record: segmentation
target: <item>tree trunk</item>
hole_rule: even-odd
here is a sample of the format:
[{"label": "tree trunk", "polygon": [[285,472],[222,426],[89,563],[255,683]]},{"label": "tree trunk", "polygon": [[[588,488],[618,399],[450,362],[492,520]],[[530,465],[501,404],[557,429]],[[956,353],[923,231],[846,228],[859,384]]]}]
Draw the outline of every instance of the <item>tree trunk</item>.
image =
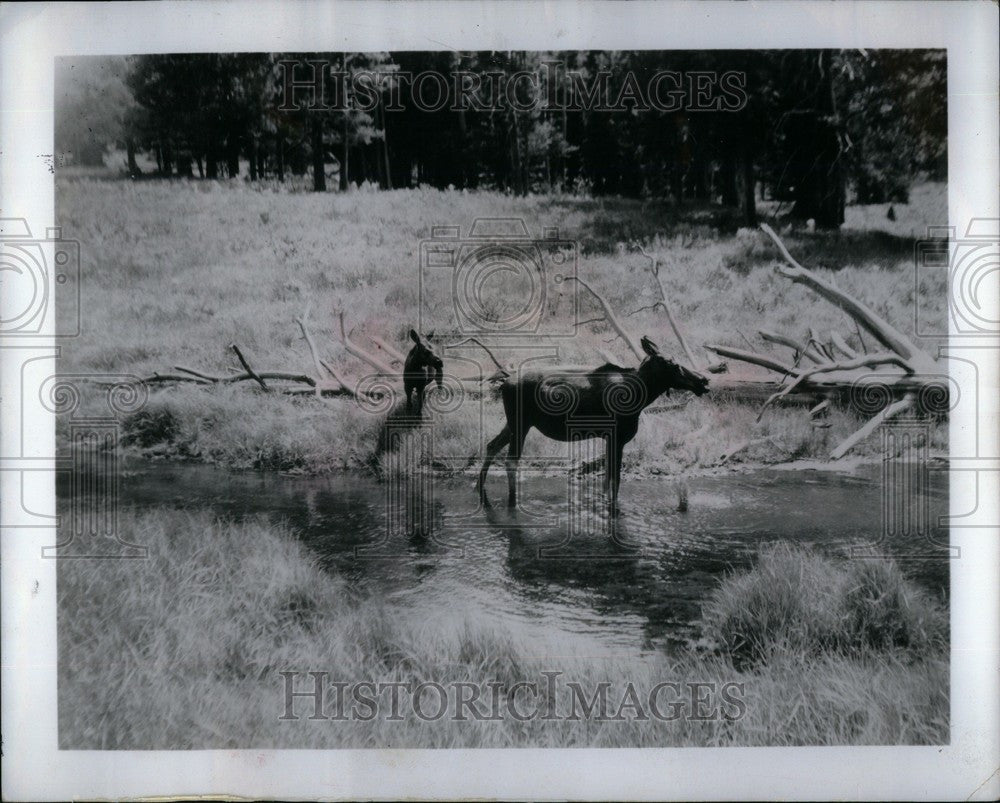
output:
[{"label": "tree trunk", "polygon": [[740,209],[745,227],[756,227],[758,220],[757,216],[755,192],[756,184],[752,154],[749,143],[744,142],[742,148],[736,177]]},{"label": "tree trunk", "polygon": [[845,193],[844,178],[840,163],[839,137],[832,125],[817,116],[803,126],[801,141],[804,151],[801,157],[802,167],[795,189],[795,203],[791,211],[792,216],[801,220],[814,219],[818,228],[838,228],[844,221]]},{"label": "tree trunk", "polygon": [[348,170],[349,170],[349,113],[345,107],[343,114],[342,139],[342,158],[340,168],[339,190],[345,192],[348,190],[349,182]]},{"label": "tree trunk", "polygon": [[201,153],[198,153],[195,158],[200,180],[205,178],[203,159]]},{"label": "tree trunk", "polygon": [[256,181],[259,175],[258,154],[257,142],[255,137],[251,137],[248,152],[249,176],[251,181]]},{"label": "tree trunk", "polygon": [[311,117],[312,122],[311,133],[312,166],[313,172],[313,191],[318,192],[326,192],[325,157],[323,138],[323,127],[322,118],[318,113],[314,112]]},{"label": "tree trunk", "polygon": [[128,175],[131,177],[135,177],[142,174],[136,162],[135,143],[130,137],[126,142],[127,158],[127,165]]},{"label": "tree trunk", "polygon": [[279,182],[283,182],[285,178],[285,142],[284,135],[280,134],[279,133],[276,150],[276,165],[277,175]]},{"label": "tree trunk", "polygon": [[833,83],[832,51],[823,50],[818,53],[816,63],[818,73],[815,93],[817,108],[798,118],[798,167],[795,178],[795,202],[791,215],[802,220],[814,219],[818,228],[838,228],[844,221],[845,193],[845,181],[841,163],[840,132]]},{"label": "tree trunk", "polygon": [[735,150],[728,150],[722,160],[720,175],[720,190],[722,205],[729,207],[740,206],[743,198],[740,189],[741,177],[739,171],[737,154]]},{"label": "tree trunk", "polygon": [[239,149],[238,144],[235,138],[231,137],[227,143],[227,149],[226,160],[228,177],[235,178],[239,176]]},{"label": "tree trunk", "polygon": [[[392,190],[393,188],[391,165],[388,146],[387,115],[383,106],[379,105],[382,122],[382,158],[384,162],[385,182],[385,189]],[[464,112],[459,113],[464,115]]]},{"label": "tree trunk", "polygon": [[510,169],[512,190],[515,195],[524,195],[525,193],[522,182],[523,177],[520,126],[517,112],[511,109],[510,148],[511,165]]},{"label": "tree trunk", "polygon": [[192,158],[190,152],[186,151],[179,151],[176,159],[177,171],[177,175],[181,177],[192,178],[193,176]]},{"label": "tree trunk", "polygon": [[218,162],[216,146],[216,142],[213,136],[209,141],[206,154],[206,178],[213,180],[218,179]]},{"label": "tree trunk", "polygon": [[172,148],[169,142],[166,142],[163,147],[163,169],[164,175],[169,176],[173,175],[174,158]]}]

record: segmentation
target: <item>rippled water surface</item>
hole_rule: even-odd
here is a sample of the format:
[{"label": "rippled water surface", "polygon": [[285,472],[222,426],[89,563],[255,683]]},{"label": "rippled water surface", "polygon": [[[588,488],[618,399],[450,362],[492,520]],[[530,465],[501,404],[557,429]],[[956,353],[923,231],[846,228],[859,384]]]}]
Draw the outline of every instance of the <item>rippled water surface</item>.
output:
[{"label": "rippled water surface", "polygon": [[[728,570],[749,565],[760,543],[781,539],[815,546],[831,554],[849,554],[852,549],[893,555],[907,559],[902,565],[907,573],[936,595],[947,594],[948,562],[945,552],[920,536],[882,538],[882,482],[877,468],[862,476],[813,471],[770,471],[689,479],[689,511],[677,512],[677,484],[661,477],[623,480],[620,515],[610,538],[604,513],[570,517],[569,496],[596,502],[600,495],[589,478],[583,484],[560,477],[522,479],[522,509],[480,510],[471,478],[415,480],[402,487],[350,475],[308,479],[225,471],[209,467],[151,463],[121,476],[121,494],[124,504],[140,508],[162,506],[209,509],[227,516],[264,515],[287,522],[328,571],[345,576],[358,591],[399,607],[419,621],[458,615],[499,624],[545,642],[578,641],[604,653],[643,652],[690,638],[703,601]],[[947,512],[947,484],[943,473],[931,474],[927,492],[920,499],[933,523]],[[491,493],[500,500],[502,476],[491,479]],[[931,528],[934,539],[946,542],[947,531]]]}]

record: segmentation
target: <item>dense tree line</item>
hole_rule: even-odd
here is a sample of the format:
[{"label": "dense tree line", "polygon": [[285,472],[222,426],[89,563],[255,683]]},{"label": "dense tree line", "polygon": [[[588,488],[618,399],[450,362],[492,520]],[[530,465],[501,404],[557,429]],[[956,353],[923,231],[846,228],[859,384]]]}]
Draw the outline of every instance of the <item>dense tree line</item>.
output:
[{"label": "dense tree line", "polygon": [[501,189],[517,194],[555,191],[717,201],[736,208],[752,224],[759,193],[788,202],[791,214],[827,227],[840,225],[848,189],[862,202],[902,201],[917,174],[943,179],[946,166],[946,67],[944,51],[801,51],[455,52],[146,55],[127,59],[118,86],[105,74],[103,90],[76,94],[57,121],[57,143],[88,160],[96,148],[82,146],[73,101],[81,117],[102,119],[101,136],[124,145],[130,174],[139,175],[137,152],[154,154],[159,176],[237,177],[245,164],[248,180],[310,174],[316,191],[327,190],[327,175],[337,176],[340,190],[367,181],[386,189],[417,186]]}]

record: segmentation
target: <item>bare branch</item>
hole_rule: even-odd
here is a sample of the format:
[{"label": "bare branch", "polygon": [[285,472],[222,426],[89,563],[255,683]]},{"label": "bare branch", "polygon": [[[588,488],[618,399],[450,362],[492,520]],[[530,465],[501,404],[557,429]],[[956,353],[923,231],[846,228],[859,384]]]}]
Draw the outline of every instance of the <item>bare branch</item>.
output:
[{"label": "bare branch", "polygon": [[911,408],[915,402],[915,395],[909,392],[904,398],[888,406],[866,423],[863,427],[841,442],[831,453],[830,458],[836,460],[842,457],[855,446],[864,440],[884,422]]},{"label": "bare branch", "polygon": [[619,336],[623,339],[640,362],[645,359],[645,354],[638,342],[630,335],[617,318],[608,301],[584,280],[576,276],[566,277],[566,281],[575,281],[588,290],[602,308],[606,319]]},{"label": "bare branch", "polygon": [[815,418],[825,411],[829,409],[831,405],[829,399],[827,399],[810,408],[809,414],[811,418]]},{"label": "bare branch", "polygon": [[214,382],[218,381],[218,378],[203,373],[183,366],[177,365],[174,369],[193,376],[203,380],[207,380],[209,382]]},{"label": "bare branch", "polygon": [[229,346],[233,350],[247,374],[251,376],[260,386],[265,392],[268,391],[268,387],[265,382],[251,367],[239,348],[234,342]]},{"label": "bare branch", "polygon": [[705,348],[721,356],[739,360],[760,366],[784,375],[796,375],[800,372],[791,366],[765,355],[761,354],[719,345],[706,345]]},{"label": "bare branch", "polygon": [[405,355],[394,347],[375,335],[370,335],[369,338],[373,342],[382,350],[386,352],[391,359],[401,364],[405,364]]},{"label": "bare branch", "polygon": [[930,357],[924,354],[902,334],[869,308],[802,266],[792,257],[779,237],[768,224],[762,223],[761,228],[772,240],[791,267],[777,267],[779,274],[796,283],[804,284],[825,299],[847,312],[880,343],[906,360],[911,360],[923,358],[933,363]]},{"label": "bare branch", "polygon": [[831,331],[831,343],[848,358],[852,359],[858,357],[857,352],[848,345],[841,335],[840,335],[835,331]]},{"label": "bare branch", "polygon": [[796,357],[803,355],[807,357],[814,363],[821,363],[825,361],[810,343],[802,344],[799,343],[789,336],[764,330],[759,330],[759,334],[764,340],[791,348],[795,353]]},{"label": "bare branch", "polygon": [[852,319],[854,324],[859,343],[863,352],[868,353],[867,346],[862,335],[861,328],[856,319]]},{"label": "bare branch", "polygon": [[446,349],[458,347],[470,342],[474,343],[482,348],[490,358],[497,369],[509,375],[509,371],[499,362],[491,350],[477,338],[473,337],[469,337],[459,342],[446,345]]},{"label": "bare branch", "polygon": [[695,369],[698,365],[680,330],[672,312],[665,289],[659,274],[659,264],[657,258],[647,253],[643,247],[639,244],[638,249],[646,258],[651,260],[651,270],[660,293],[661,302],[669,323],[685,354],[691,366]]},{"label": "bare branch", "polygon": [[320,381],[323,376],[323,366],[319,357],[316,345],[307,327],[307,323],[309,312],[309,306],[307,306],[302,316],[295,319],[295,321],[299,326],[301,331],[310,351],[316,372],[316,382]]},{"label": "bare branch", "polygon": [[862,367],[873,368],[881,365],[892,364],[902,368],[909,375],[913,374],[912,368],[895,354],[882,353],[880,354],[866,355],[844,362],[820,365],[802,373],[792,382],[766,400],[757,417],[758,423],[767,409],[774,401],[798,390],[800,386],[807,385],[816,375],[833,372],[846,372],[855,370]]},{"label": "bare branch", "polygon": [[350,338],[346,332],[344,318],[344,314],[341,310],[338,314],[339,326],[341,341],[349,353],[373,367],[382,374],[393,375],[400,373],[395,369],[390,365],[382,360],[374,356],[357,346]]},{"label": "bare branch", "polygon": [[[253,375],[246,373],[215,377],[205,374],[194,375],[178,374],[163,374],[155,371],[151,376],[140,379],[144,382],[148,383],[177,382],[190,382],[203,385],[216,384],[230,384],[250,380],[257,381],[257,377],[267,380],[279,380],[304,383],[313,387],[316,383],[314,378],[306,375],[274,371],[262,371]],[[115,383],[94,380],[96,384],[113,384]]]},{"label": "bare branch", "polygon": [[[351,396],[356,396],[356,393],[333,367],[331,364],[326,361],[320,360],[320,364],[328,371],[330,375],[339,385],[344,392]],[[321,390],[320,383],[317,383],[316,390],[318,396]]]}]

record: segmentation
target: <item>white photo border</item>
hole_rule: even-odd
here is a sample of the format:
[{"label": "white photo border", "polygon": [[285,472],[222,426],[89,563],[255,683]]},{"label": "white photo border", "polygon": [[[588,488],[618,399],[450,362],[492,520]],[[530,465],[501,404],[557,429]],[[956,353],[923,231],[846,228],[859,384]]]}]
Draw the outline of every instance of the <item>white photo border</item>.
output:
[{"label": "white photo border", "polygon": [[[993,389],[980,400],[978,441],[967,421],[951,421],[950,454],[980,461],[977,519],[989,527],[952,528],[951,541],[962,553],[951,565],[951,745],[941,747],[732,748],[652,749],[74,751],[57,749],[56,562],[40,558],[42,545],[55,543],[54,530],[2,529],[2,671],[3,797],[10,800],[215,795],[294,799],[308,798],[757,799],[769,798],[996,799],[1000,794],[1000,699],[998,679],[1000,531],[1000,439],[998,435],[998,341],[978,338],[980,389]],[[962,234],[972,218],[999,218],[997,5],[990,2],[583,2],[272,2],[164,2],[152,3],[6,4],[0,8],[0,203],[4,217],[24,217],[39,231],[54,225],[54,182],[46,156],[53,153],[54,58],[61,55],[131,54],[149,52],[648,49],[841,48],[948,48],[948,222]],[[51,336],[24,341],[0,339],[0,445],[24,436],[40,454],[54,454],[54,419],[33,393],[22,410],[17,392],[22,362],[57,348]],[[16,471],[0,471],[0,522],[7,521],[21,494]],[[953,471],[950,503],[953,514],[976,509],[976,488]],[[37,510],[55,512],[54,479],[32,498]],[[997,319],[996,306],[983,317]]]}]

